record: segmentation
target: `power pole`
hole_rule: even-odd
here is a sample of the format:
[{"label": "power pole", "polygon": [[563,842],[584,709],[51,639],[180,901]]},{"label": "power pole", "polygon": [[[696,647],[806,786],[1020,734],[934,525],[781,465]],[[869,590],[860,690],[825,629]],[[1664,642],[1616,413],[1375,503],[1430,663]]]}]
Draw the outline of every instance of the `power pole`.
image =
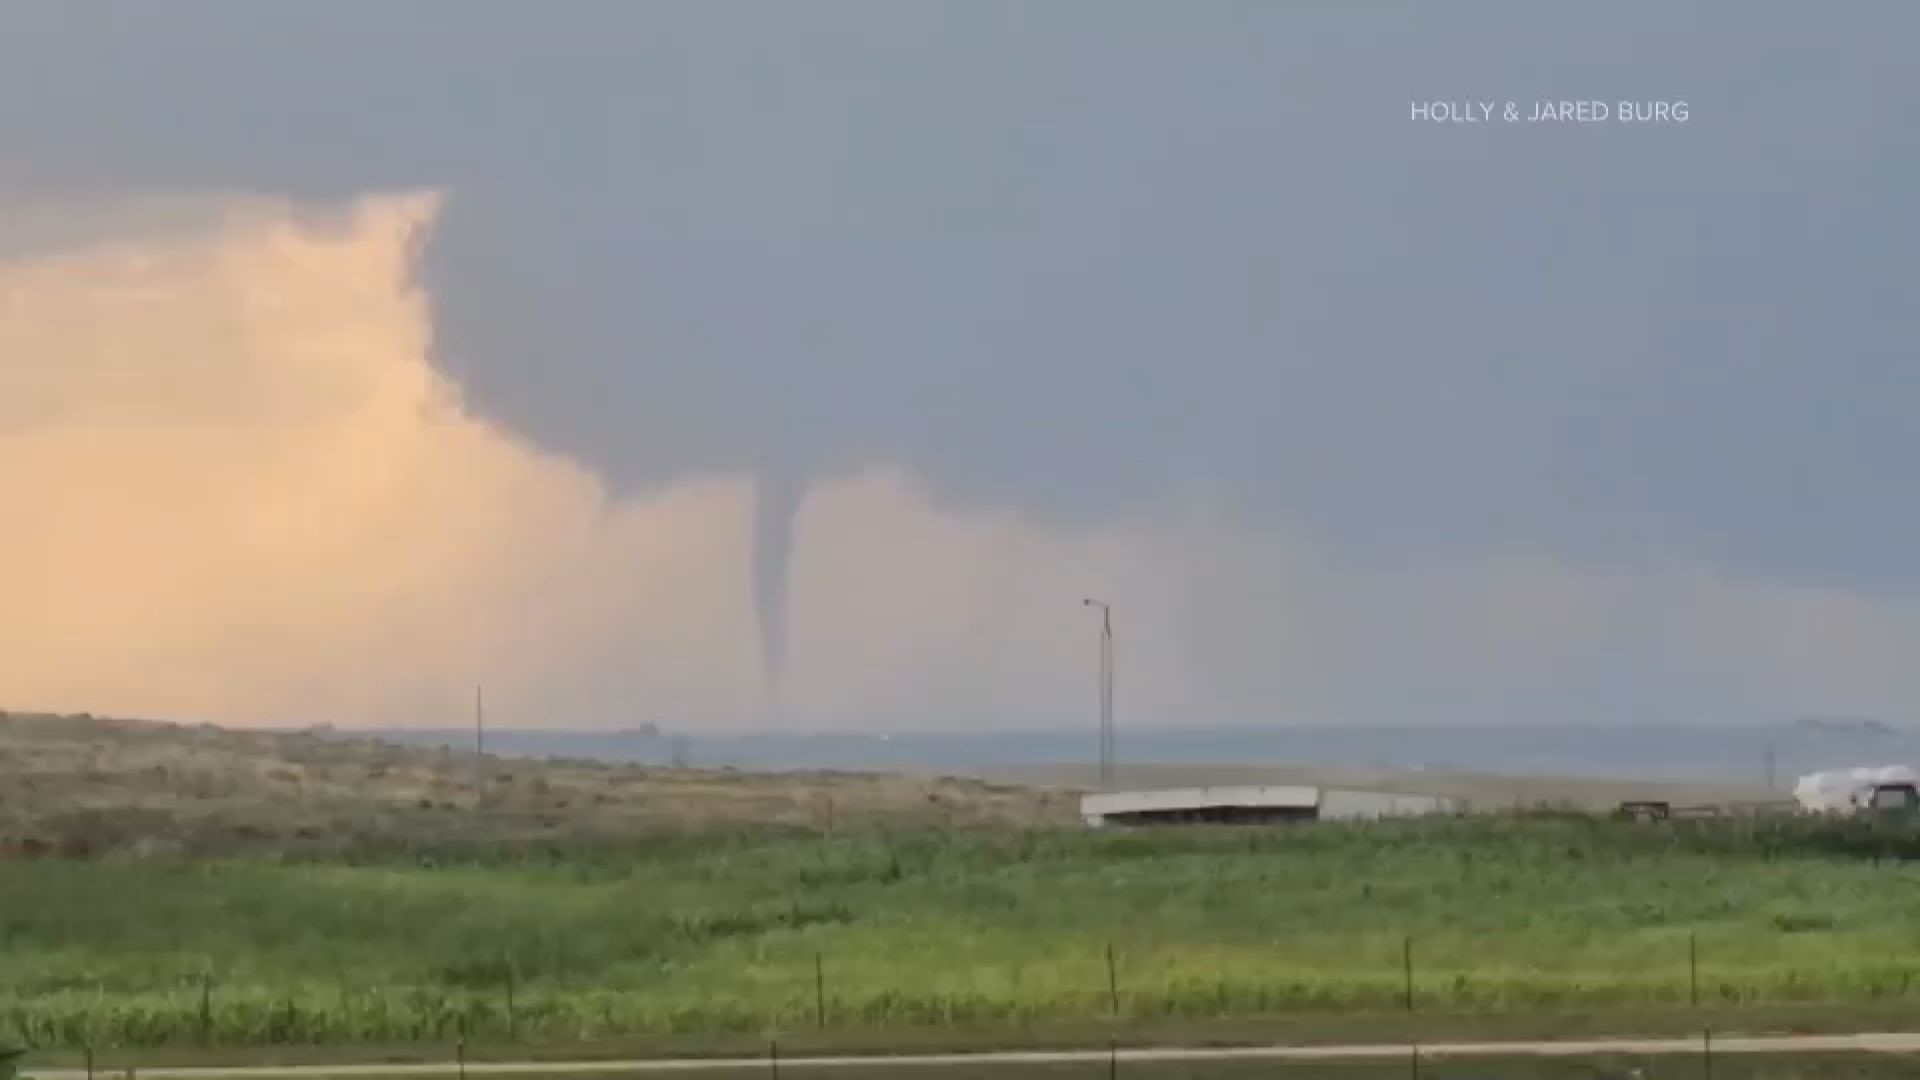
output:
[{"label": "power pole", "polygon": [[1102,789],[1109,789],[1113,787],[1116,760],[1113,712],[1114,698],[1114,663],[1111,606],[1103,601],[1089,598],[1083,601],[1083,606],[1098,607],[1102,615],[1099,656],[1099,782]]},{"label": "power pole", "polygon": [[482,686],[476,684],[474,700],[476,751],[473,780],[476,810],[479,806],[484,793],[483,780],[484,758],[484,703]]},{"label": "power pole", "polygon": [[1103,784],[1109,787],[1113,786],[1116,763],[1116,742],[1114,712],[1114,644],[1110,608],[1103,615],[1102,646],[1102,707],[1105,750],[1103,764]]}]

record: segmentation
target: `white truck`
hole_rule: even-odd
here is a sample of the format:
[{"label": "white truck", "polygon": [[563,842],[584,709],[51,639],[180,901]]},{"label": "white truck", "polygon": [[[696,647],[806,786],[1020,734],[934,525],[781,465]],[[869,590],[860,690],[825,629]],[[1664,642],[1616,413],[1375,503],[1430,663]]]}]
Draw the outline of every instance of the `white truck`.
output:
[{"label": "white truck", "polygon": [[1852,816],[1868,813],[1920,814],[1920,773],[1909,767],[1894,765],[1833,770],[1811,773],[1801,777],[1795,786],[1794,795],[1802,810],[1809,813]]}]

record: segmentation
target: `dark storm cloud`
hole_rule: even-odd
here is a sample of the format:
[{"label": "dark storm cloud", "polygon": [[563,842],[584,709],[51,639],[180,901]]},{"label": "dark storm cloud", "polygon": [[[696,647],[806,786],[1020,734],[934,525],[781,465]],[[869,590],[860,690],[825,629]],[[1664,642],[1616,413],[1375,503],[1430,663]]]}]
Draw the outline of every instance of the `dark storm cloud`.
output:
[{"label": "dark storm cloud", "polygon": [[[905,460],[949,496],[1096,516],[1199,483],[1227,489],[1247,512],[1310,528],[1356,559],[1522,544],[1604,564],[1670,559],[1801,581],[1906,589],[1920,517],[1901,496],[1916,451],[1920,369],[1914,365],[1916,128],[1902,112],[1920,93],[1906,54],[1920,18],[1908,4],[1504,5],[1108,4],[1082,3],[81,5],[13,5],[0,35],[0,181],[19,191],[251,188],[324,196],[420,184],[452,195],[429,259],[442,353],[486,411],[632,487],[711,469],[753,469],[783,520],[807,478],[870,460]],[[1562,129],[1413,122],[1410,100],[1685,99],[1686,126]],[[779,594],[787,521],[762,524],[762,604]]]}]

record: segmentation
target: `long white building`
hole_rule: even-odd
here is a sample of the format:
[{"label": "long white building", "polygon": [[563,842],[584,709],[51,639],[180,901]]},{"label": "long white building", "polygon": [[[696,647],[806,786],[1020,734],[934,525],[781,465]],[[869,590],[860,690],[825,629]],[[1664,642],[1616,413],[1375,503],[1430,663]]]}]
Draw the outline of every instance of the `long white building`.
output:
[{"label": "long white building", "polygon": [[1083,795],[1080,813],[1089,826],[1224,822],[1272,822],[1367,819],[1381,817],[1465,812],[1466,801],[1433,796],[1294,785],[1233,785],[1204,787],[1109,792]]}]

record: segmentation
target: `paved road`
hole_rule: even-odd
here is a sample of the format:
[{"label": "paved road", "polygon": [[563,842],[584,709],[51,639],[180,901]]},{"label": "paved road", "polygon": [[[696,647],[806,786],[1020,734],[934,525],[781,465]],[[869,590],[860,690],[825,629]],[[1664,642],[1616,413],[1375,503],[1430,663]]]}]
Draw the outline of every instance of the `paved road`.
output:
[{"label": "paved road", "polygon": [[[1451,1043],[1420,1047],[1422,1057],[1510,1057],[1695,1054],[1703,1051],[1703,1037],[1566,1041]],[[1126,1049],[1116,1051],[1119,1062],[1300,1061],[1407,1059],[1412,1049],[1404,1044],[1358,1044],[1352,1045]],[[781,1071],[812,1069],[890,1069],[981,1064],[1034,1065],[1099,1063],[1108,1060],[1109,1050],[1022,1051],[886,1056],[834,1056],[781,1058]],[[379,1064],[139,1069],[138,1076],[147,1080],[298,1080],[302,1077],[401,1076],[439,1077],[455,1074],[460,1067],[450,1062],[430,1064]],[[1920,1053],[1920,1032],[1836,1035],[1715,1037],[1711,1045],[1715,1054],[1769,1054],[1831,1052]],[[766,1058],[733,1058],[547,1062],[469,1063],[464,1070],[471,1075],[557,1075],[582,1073],[696,1071],[765,1067]],[[31,1069],[33,1080],[86,1080],[84,1071]],[[117,1077],[117,1072],[102,1069],[102,1077]]]}]

